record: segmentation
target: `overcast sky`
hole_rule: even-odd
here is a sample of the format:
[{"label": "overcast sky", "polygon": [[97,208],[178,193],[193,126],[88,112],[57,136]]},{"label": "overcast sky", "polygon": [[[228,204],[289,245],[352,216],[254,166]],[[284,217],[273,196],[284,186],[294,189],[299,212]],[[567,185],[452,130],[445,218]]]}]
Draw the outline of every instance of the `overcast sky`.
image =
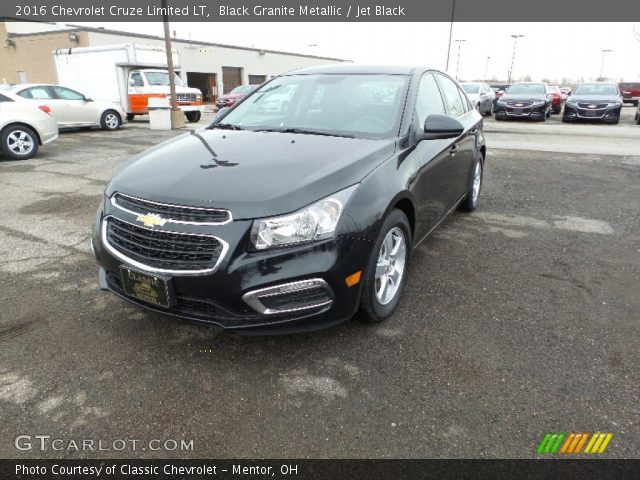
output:
[{"label": "overcast sky", "polygon": [[[466,40],[460,44],[459,78],[463,79],[484,78],[486,67],[487,78],[506,79],[513,51],[512,34],[525,35],[518,39],[514,68],[514,77],[531,76],[533,80],[593,79],[600,74],[604,48],[612,51],[605,54],[604,76],[616,80],[640,80],[640,42],[633,30],[640,32],[640,24],[622,23],[506,23],[454,23],[453,39]],[[172,23],[171,28],[181,38],[205,41],[350,59],[360,63],[423,64],[445,69],[450,23],[434,23]],[[123,23],[86,23],[91,26],[158,35],[162,35],[162,23]],[[453,41],[449,66],[450,74],[455,75],[458,62],[458,44]]]}]

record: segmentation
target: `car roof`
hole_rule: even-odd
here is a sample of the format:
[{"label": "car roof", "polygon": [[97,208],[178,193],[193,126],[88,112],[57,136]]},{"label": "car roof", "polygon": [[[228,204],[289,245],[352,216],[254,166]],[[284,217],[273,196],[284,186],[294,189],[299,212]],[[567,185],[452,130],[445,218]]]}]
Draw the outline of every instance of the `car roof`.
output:
[{"label": "car roof", "polygon": [[337,64],[302,68],[288,72],[283,75],[299,75],[322,74],[386,74],[409,75],[413,74],[417,72],[430,69],[428,67],[414,66],[377,65],[352,64]]}]

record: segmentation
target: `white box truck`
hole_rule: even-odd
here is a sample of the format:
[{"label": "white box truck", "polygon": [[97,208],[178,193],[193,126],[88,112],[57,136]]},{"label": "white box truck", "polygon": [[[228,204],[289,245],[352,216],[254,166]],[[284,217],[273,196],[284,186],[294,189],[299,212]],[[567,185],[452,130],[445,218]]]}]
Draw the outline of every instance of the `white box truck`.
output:
[{"label": "white box truck", "polygon": [[[59,84],[80,90],[92,99],[120,103],[127,113],[127,117],[130,121],[136,115],[148,113],[148,100],[152,97],[170,97],[170,91],[165,49],[161,47],[146,46],[128,43],[124,44],[54,50],[53,54]],[[180,77],[176,74],[176,98],[178,106],[185,114],[189,122],[196,122],[200,120],[204,107],[200,90],[186,86]],[[172,53],[175,71],[180,71],[178,50],[173,49]]]}]

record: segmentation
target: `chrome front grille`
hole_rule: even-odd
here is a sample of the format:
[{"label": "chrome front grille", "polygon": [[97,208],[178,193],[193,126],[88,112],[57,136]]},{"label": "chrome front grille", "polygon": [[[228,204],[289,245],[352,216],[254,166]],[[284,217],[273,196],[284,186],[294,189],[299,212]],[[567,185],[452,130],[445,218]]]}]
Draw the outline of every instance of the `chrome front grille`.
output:
[{"label": "chrome front grille", "polygon": [[180,93],[176,94],[176,100],[179,102],[195,102],[196,100],[196,94],[190,93]]},{"label": "chrome front grille", "polygon": [[509,101],[511,102],[506,102],[508,107],[515,108],[528,108],[532,106],[534,102],[527,101],[519,102],[515,102]]},{"label": "chrome front grille", "polygon": [[597,110],[606,108],[608,105],[608,103],[578,103],[578,107],[582,109],[589,110]]},{"label": "chrome front grille", "polygon": [[137,215],[154,214],[160,216],[169,223],[197,224],[204,225],[220,225],[228,223],[233,220],[231,214],[228,210],[221,209],[197,207],[160,203],[134,197],[117,192],[111,198],[111,202],[115,207],[132,214]]},{"label": "chrome front grille", "polygon": [[126,263],[144,270],[154,272],[190,275],[195,274],[210,273],[214,271],[224,256],[228,247],[224,241],[212,235],[180,233],[139,226],[114,217],[110,216],[104,219],[102,227],[103,243],[112,254]]}]

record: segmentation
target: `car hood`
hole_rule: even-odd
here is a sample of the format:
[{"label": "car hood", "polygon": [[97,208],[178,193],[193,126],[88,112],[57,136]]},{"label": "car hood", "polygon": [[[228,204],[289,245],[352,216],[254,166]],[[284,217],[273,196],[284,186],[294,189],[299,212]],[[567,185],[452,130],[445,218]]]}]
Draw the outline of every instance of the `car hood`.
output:
[{"label": "car hood", "polygon": [[572,95],[567,98],[567,101],[572,102],[605,102],[612,103],[616,102],[620,103],[621,101],[620,97],[616,95]]},{"label": "car hood", "polygon": [[247,219],[278,215],[292,212],[315,201],[360,181],[379,164],[391,156],[395,150],[395,140],[375,140],[283,133],[200,129],[155,146],[126,162],[113,177],[106,192],[109,196],[117,191],[145,199],[172,204],[229,209],[235,219]]},{"label": "car hood", "polygon": [[539,101],[546,101],[547,99],[546,95],[544,94],[535,95],[529,94],[520,95],[516,94],[507,94],[501,95],[500,100],[505,102],[510,101],[519,102],[534,101],[532,102]]}]

